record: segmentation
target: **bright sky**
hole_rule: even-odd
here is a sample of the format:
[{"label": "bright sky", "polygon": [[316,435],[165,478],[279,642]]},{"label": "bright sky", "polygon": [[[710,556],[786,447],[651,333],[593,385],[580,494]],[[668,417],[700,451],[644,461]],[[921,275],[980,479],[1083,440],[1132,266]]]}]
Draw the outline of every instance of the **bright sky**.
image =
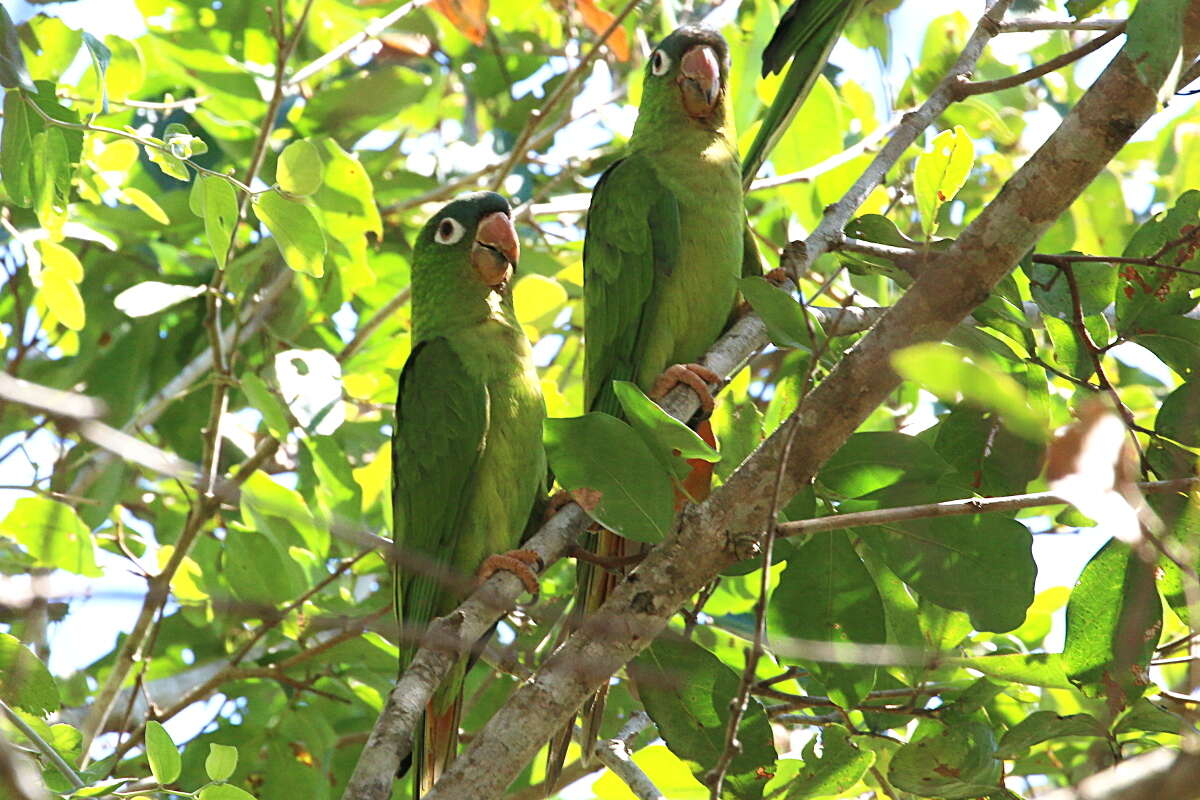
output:
[{"label": "bright sky", "polygon": [[[101,566],[106,568],[106,578],[95,582],[62,574],[53,576],[54,593],[92,598],[72,603],[69,617],[52,628],[50,670],[63,676],[109,651],[118,633],[130,629],[140,604],[145,583],[128,572],[123,561],[101,553]],[[843,42],[834,51],[832,62],[852,72],[876,94],[880,108],[884,97],[893,95],[918,55],[925,30],[931,18],[959,9],[972,20],[983,10],[983,0],[956,0],[940,3],[906,2],[893,17],[895,58],[889,75],[881,75],[875,58]],[[69,24],[83,27],[96,35],[137,35],[143,28],[134,0],[80,0],[70,4],[33,6],[23,0],[0,0],[18,22],[40,11],[61,15]],[[1101,527],[1075,535],[1040,536],[1035,538],[1035,555],[1039,564],[1038,591],[1054,585],[1072,585],[1086,561],[1109,537]],[[1015,63],[1036,35],[1007,35],[996,40],[993,51],[1003,60]],[[0,465],[0,485],[28,484],[33,475],[33,464],[11,459]],[[33,459],[49,465],[54,459],[53,437],[44,432],[35,436],[28,449]],[[211,717],[207,712],[194,718],[178,718],[168,725],[179,741],[195,734],[197,725]],[[1034,114],[1027,136],[1034,145],[1051,133],[1054,115]],[[1106,48],[1082,62],[1095,75],[1111,57],[1112,49]],[[7,512],[19,493],[0,490],[0,516]],[[1157,120],[1137,137],[1149,136],[1165,122]],[[1164,117],[1191,107],[1192,102],[1181,102]],[[573,796],[583,798],[591,796],[582,784]],[[1062,619],[1057,623],[1057,644],[1061,644]],[[19,585],[21,578],[9,579],[11,586]],[[1,453],[12,441],[0,442]],[[890,82],[891,92],[885,91],[884,80]]]}]

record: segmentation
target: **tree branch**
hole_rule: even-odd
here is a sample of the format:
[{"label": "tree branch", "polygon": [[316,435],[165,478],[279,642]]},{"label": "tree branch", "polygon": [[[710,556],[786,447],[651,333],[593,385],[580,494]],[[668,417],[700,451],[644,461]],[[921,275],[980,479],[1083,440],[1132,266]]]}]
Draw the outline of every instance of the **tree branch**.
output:
[{"label": "tree branch", "polygon": [[1060,69],[1096,51],[1114,39],[1125,31],[1125,21],[1111,27],[1104,33],[1077,48],[1062,54],[1042,64],[1004,78],[986,81],[962,83],[958,87],[959,99],[975,95],[1000,91],[1018,86]]},{"label": "tree branch", "polygon": [[[1044,506],[1070,504],[1068,500],[1053,492],[1040,492],[1027,494],[990,498],[980,497],[827,516],[778,524],[777,531],[782,536],[806,535],[849,528],[939,517],[1013,511]],[[1141,491],[1147,493],[1162,493],[1185,492],[1200,488],[1200,478],[1183,478],[1170,480],[1136,483]]]},{"label": "tree branch", "polygon": [[1001,33],[1014,33],[1061,30],[1074,31],[1103,31],[1125,23],[1126,19],[1111,19],[1093,18],[1081,20],[1064,20],[1042,19],[1029,17],[1007,21],[1000,24],[999,29]]},{"label": "tree branch", "polygon": [[393,24],[412,11],[426,4],[430,0],[410,0],[384,16],[372,20],[357,34],[349,38],[296,72],[283,85],[290,90],[305,80],[349,53],[362,44],[377,37]]},{"label": "tree branch", "polygon": [[[941,339],[978,304],[1067,208],[1156,108],[1156,87],[1145,85],[1123,49],[1044,145],[1012,177],[996,199],[977,216],[948,250],[800,404],[796,419],[800,428],[784,480],[783,495],[788,498],[815,475],[820,466],[901,381],[890,367],[891,354],[914,343]],[[718,572],[739,559],[737,542],[766,529],[770,498],[763,496],[780,458],[788,431],[776,431],[702,504],[685,507],[675,529],[611,594],[608,601],[542,664],[532,680],[520,686],[440,779],[426,800],[498,796],[547,739],[599,685],[653,641],[683,604]],[[973,62],[1007,2],[995,3],[959,63]],[[855,191],[833,207],[818,228],[826,238],[844,224],[836,216],[854,202]],[[812,251],[827,247],[827,239],[821,237]],[[891,142],[878,157],[893,150]]]},{"label": "tree branch", "polygon": [[1077,786],[1064,788],[1042,796],[1042,800],[1186,800],[1197,797],[1197,787],[1200,783],[1200,755],[1187,751],[1177,751],[1163,747],[1120,762],[1108,769],[1085,778]]}]

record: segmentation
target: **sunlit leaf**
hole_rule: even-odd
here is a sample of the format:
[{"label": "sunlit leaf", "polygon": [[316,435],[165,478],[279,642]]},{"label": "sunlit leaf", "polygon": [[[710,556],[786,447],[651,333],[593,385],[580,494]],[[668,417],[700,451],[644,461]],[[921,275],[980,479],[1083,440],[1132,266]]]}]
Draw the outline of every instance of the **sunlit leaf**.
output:
[{"label": "sunlit leaf", "polygon": [[323,174],[323,165],[319,151],[310,141],[299,140],[291,143],[281,153],[277,163],[276,180],[281,190],[291,195],[302,197],[310,195],[317,191],[321,186]]},{"label": "sunlit leaf", "polygon": [[102,574],[97,567],[95,559],[95,547],[90,530],[80,519],[74,509],[62,502],[39,496],[19,498],[0,524],[0,536],[6,536],[21,543],[39,565],[64,570],[91,577],[98,577]]},{"label": "sunlit leaf", "polygon": [[930,149],[917,156],[913,180],[913,189],[920,213],[922,230],[926,237],[932,236],[938,226],[937,214],[943,205],[953,199],[964,185],[974,163],[974,145],[963,126],[957,126],[952,130],[944,131],[933,138]]},{"label": "sunlit leaf", "polygon": [[208,755],[205,762],[205,771],[211,781],[224,781],[228,779],[236,768],[238,760],[238,750],[234,747],[210,742]]},{"label": "sunlit leaf", "polygon": [[170,225],[170,220],[166,213],[156,201],[143,191],[134,187],[125,187],[121,193],[121,200],[135,206],[152,219],[164,225]]},{"label": "sunlit leaf", "polygon": [[173,783],[179,776],[182,766],[181,756],[171,738],[159,722],[151,720],[146,723],[145,730],[145,741],[146,753],[153,776],[160,785],[167,785]]},{"label": "sunlit leaf", "polygon": [[557,480],[569,490],[584,493],[591,498],[583,504],[590,515],[606,527],[629,539],[653,543],[664,538],[670,528],[673,516],[673,497],[670,477],[640,437],[628,425],[607,414],[592,413],[576,418],[547,419],[544,425],[544,436],[547,455]]},{"label": "sunlit leaf", "polygon": [[294,270],[318,278],[324,274],[325,238],[316,219],[308,208],[299,202],[285,198],[277,192],[269,191],[256,197],[252,207],[256,215],[271,233],[287,265]]},{"label": "sunlit leaf", "polygon": [[59,691],[54,679],[42,662],[15,637],[7,633],[0,633],[0,699],[12,707],[40,716],[56,710],[60,707]]}]

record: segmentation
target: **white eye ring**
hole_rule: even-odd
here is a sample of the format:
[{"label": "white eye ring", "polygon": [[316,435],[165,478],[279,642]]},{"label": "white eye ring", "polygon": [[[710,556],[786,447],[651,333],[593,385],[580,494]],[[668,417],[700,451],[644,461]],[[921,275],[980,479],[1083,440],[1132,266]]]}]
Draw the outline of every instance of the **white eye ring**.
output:
[{"label": "white eye ring", "polygon": [[451,245],[456,243],[461,240],[465,232],[464,226],[454,218],[446,217],[437,226],[434,237],[437,242],[444,245]]},{"label": "white eye ring", "polygon": [[654,75],[661,76],[665,74],[671,67],[671,58],[661,50],[656,50],[652,53],[651,60],[651,70]]}]

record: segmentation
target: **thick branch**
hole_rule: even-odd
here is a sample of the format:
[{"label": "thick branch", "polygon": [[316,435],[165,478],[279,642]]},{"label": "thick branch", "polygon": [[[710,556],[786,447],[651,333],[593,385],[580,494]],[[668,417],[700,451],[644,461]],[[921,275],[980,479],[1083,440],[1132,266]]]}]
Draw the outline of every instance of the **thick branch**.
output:
[{"label": "thick branch", "polygon": [[[800,428],[784,479],[783,496],[792,496],[900,382],[889,363],[893,353],[916,342],[940,340],[977,305],[1075,199],[1156,108],[1156,88],[1143,84],[1123,50],[1091,87],[1053,135],[1010,180],[993,203],[984,209],[940,260],[930,266],[903,297],[804,400],[795,414]],[[426,798],[496,797],[590,693],[648,645],[695,592],[740,556],[737,543],[765,530],[770,500],[765,494],[783,451],[788,425],[764,442],[706,502],[683,510],[675,532],[649,553],[645,561],[617,586],[604,606],[587,620],[498,711]],[[812,250],[825,250],[829,236],[845,224],[836,214],[857,203],[853,194],[832,208],[818,230],[825,233]],[[966,61],[972,63],[988,37],[977,32]],[[992,12],[1008,7],[1003,0],[992,7]],[[995,17],[980,26],[994,29]],[[891,142],[880,155],[894,151]]]},{"label": "thick branch", "polygon": [[1087,777],[1076,786],[1062,789],[1043,796],[1042,800],[1189,800],[1200,796],[1200,757],[1194,753],[1177,751],[1163,747],[1123,761],[1108,769]]}]

